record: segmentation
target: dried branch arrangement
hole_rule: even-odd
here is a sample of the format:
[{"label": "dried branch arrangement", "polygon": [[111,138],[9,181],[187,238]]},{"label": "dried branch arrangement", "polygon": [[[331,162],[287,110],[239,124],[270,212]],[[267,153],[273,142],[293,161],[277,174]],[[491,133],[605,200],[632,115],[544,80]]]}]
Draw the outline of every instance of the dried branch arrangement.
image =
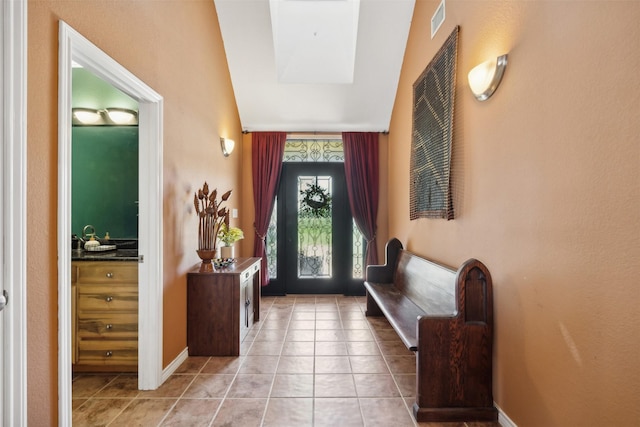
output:
[{"label": "dried branch arrangement", "polygon": [[223,223],[228,229],[229,225],[229,210],[221,205],[229,199],[232,191],[230,190],[222,194],[220,203],[217,200],[217,189],[214,189],[209,195],[209,188],[206,181],[203,186],[194,196],[194,207],[199,218],[198,245],[199,250],[216,251],[218,233]]}]

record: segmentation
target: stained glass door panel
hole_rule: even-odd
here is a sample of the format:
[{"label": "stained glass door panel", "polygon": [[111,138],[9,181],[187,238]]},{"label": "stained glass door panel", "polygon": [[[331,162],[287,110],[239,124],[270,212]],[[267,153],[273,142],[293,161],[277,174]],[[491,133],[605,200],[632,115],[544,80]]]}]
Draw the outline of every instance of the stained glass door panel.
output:
[{"label": "stained glass door panel", "polygon": [[297,238],[298,252],[297,279],[314,278],[325,278],[330,279],[332,275],[332,219],[331,215],[332,209],[332,176],[317,176],[307,175],[297,177],[298,188],[297,221]]}]

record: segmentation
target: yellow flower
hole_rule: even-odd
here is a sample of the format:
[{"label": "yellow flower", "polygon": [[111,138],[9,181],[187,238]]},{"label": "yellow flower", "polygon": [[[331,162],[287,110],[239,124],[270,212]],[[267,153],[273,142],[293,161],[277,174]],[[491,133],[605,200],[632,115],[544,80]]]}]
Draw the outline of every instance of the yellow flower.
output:
[{"label": "yellow flower", "polygon": [[223,223],[220,228],[218,236],[223,243],[227,246],[231,245],[237,241],[244,238],[243,232],[240,228],[234,227],[227,227],[227,225]]}]

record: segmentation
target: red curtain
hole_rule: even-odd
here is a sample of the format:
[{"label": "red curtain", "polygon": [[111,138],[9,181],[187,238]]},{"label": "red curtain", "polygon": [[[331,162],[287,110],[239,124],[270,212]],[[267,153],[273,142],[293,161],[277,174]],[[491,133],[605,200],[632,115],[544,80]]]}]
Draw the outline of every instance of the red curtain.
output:
[{"label": "red curtain", "polygon": [[274,205],[275,198],[280,178],[286,138],[286,132],[253,132],[252,137],[252,167],[255,213],[254,229],[256,235],[254,241],[254,257],[262,257],[261,266],[261,285],[266,286],[269,282],[269,276],[265,241]]},{"label": "red curtain", "polygon": [[378,260],[376,238],[379,189],[379,170],[378,133],[364,132],[346,132],[342,133],[345,157],[345,170],[348,194],[351,211],[357,226],[367,242],[365,261],[365,265],[378,265]]}]

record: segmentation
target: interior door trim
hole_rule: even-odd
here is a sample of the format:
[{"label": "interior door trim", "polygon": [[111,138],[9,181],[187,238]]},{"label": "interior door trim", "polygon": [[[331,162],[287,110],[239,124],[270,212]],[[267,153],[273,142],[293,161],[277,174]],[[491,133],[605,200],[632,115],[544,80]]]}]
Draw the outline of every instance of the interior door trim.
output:
[{"label": "interior door trim", "polygon": [[3,388],[2,398],[3,416],[0,424],[10,426],[27,426],[27,363],[26,244],[27,226],[26,194],[27,98],[27,0],[2,1],[1,19],[2,61],[1,65],[2,79],[0,115],[0,126],[2,133],[2,146],[0,156],[2,167],[2,210],[0,217],[3,240],[0,256],[1,287],[9,292],[11,301],[2,313],[4,338],[3,347]]},{"label": "interior door trim", "polygon": [[144,256],[144,262],[139,264],[139,283],[138,388],[142,390],[156,389],[162,382],[162,343],[163,277],[162,273],[163,257],[162,207],[163,98],[156,92],[64,22],[60,21],[59,31],[58,182],[58,266],[59,322],[58,377],[59,426],[71,426],[71,288],[71,252],[70,248],[71,226],[71,119],[72,60],[138,101],[139,107],[139,254]]}]

